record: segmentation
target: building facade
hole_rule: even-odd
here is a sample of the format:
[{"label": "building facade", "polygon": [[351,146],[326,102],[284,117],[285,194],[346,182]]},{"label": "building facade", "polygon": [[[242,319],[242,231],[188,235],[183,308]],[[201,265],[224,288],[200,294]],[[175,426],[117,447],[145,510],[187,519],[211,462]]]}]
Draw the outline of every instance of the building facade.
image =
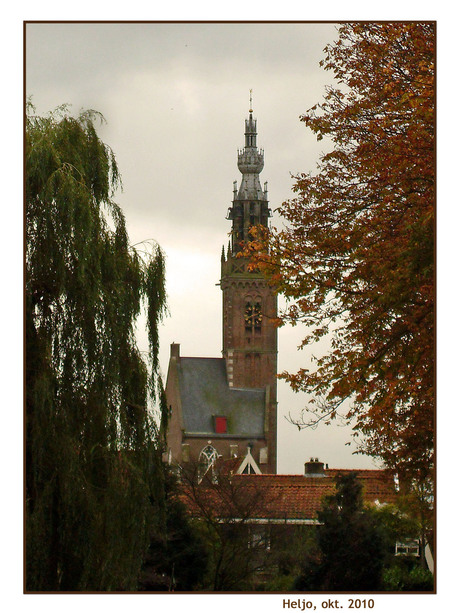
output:
[{"label": "building facade", "polygon": [[245,147],[238,151],[238,167],[242,175],[240,185],[234,182],[232,206],[228,209],[227,220],[231,221],[231,238],[227,251],[223,249],[221,257],[222,321],[222,358],[181,357],[179,344],[172,344],[166,388],[166,395],[171,414],[167,440],[170,461],[179,463],[196,462],[209,467],[219,457],[225,459],[246,456],[248,448],[263,473],[276,473],[276,429],[277,413],[276,390],[277,355],[277,331],[274,323],[277,313],[277,299],[261,274],[249,269],[247,259],[242,256],[243,244],[250,239],[250,227],[260,224],[267,227],[270,214],[266,182],[262,191],[259,177],[264,165],[264,151],[257,148],[257,124],[251,107],[245,123]]}]

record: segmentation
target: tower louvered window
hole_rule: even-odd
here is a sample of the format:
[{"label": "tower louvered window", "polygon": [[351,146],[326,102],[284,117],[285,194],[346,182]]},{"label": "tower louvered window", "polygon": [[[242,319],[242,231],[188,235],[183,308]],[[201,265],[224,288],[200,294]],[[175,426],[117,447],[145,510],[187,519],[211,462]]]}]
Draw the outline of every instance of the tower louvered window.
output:
[{"label": "tower louvered window", "polygon": [[250,204],[249,215],[249,220],[250,226],[254,226],[256,222],[255,221],[255,206],[254,202],[251,202]]}]

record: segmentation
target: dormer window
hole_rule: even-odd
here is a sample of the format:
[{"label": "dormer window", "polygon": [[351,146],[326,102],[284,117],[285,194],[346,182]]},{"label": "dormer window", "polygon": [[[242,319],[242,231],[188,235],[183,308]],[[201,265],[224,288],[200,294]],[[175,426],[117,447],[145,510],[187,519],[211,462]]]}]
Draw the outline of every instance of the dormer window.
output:
[{"label": "dormer window", "polygon": [[214,425],[215,433],[218,434],[226,434],[227,432],[227,417],[225,416],[214,416]]}]

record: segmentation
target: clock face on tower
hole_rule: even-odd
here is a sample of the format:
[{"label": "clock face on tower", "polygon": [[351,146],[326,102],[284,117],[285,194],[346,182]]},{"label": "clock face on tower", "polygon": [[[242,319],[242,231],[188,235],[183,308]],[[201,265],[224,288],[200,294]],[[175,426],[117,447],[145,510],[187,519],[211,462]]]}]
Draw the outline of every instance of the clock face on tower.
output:
[{"label": "clock face on tower", "polygon": [[244,316],[245,328],[246,332],[260,332],[261,328],[262,321],[261,306],[259,302],[254,303],[250,302],[247,302],[245,307]]}]

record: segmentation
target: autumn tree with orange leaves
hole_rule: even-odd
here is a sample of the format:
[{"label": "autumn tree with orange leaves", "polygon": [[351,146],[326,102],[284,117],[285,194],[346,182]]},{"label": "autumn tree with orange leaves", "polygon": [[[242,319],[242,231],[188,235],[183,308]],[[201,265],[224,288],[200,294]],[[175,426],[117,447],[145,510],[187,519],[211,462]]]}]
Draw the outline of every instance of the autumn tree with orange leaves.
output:
[{"label": "autumn tree with orange leaves", "polygon": [[435,196],[434,121],[434,63],[435,25],[433,23],[347,23],[339,28],[338,40],[325,48],[324,69],[333,71],[336,85],[327,88],[323,101],[309,109],[301,119],[323,142],[332,144],[332,149],[321,156],[316,173],[298,175],[293,189],[295,197],[282,204],[278,211],[287,223],[284,229],[258,233],[248,248],[277,291],[288,299],[288,305],[279,322],[305,325],[304,347],[327,335],[331,338],[330,352],[315,360],[315,369],[282,374],[294,390],[312,393],[311,411],[305,410],[298,422],[300,428],[344,414],[365,437],[362,451],[383,459],[388,467],[424,478],[432,468],[434,416],[434,200]]}]

